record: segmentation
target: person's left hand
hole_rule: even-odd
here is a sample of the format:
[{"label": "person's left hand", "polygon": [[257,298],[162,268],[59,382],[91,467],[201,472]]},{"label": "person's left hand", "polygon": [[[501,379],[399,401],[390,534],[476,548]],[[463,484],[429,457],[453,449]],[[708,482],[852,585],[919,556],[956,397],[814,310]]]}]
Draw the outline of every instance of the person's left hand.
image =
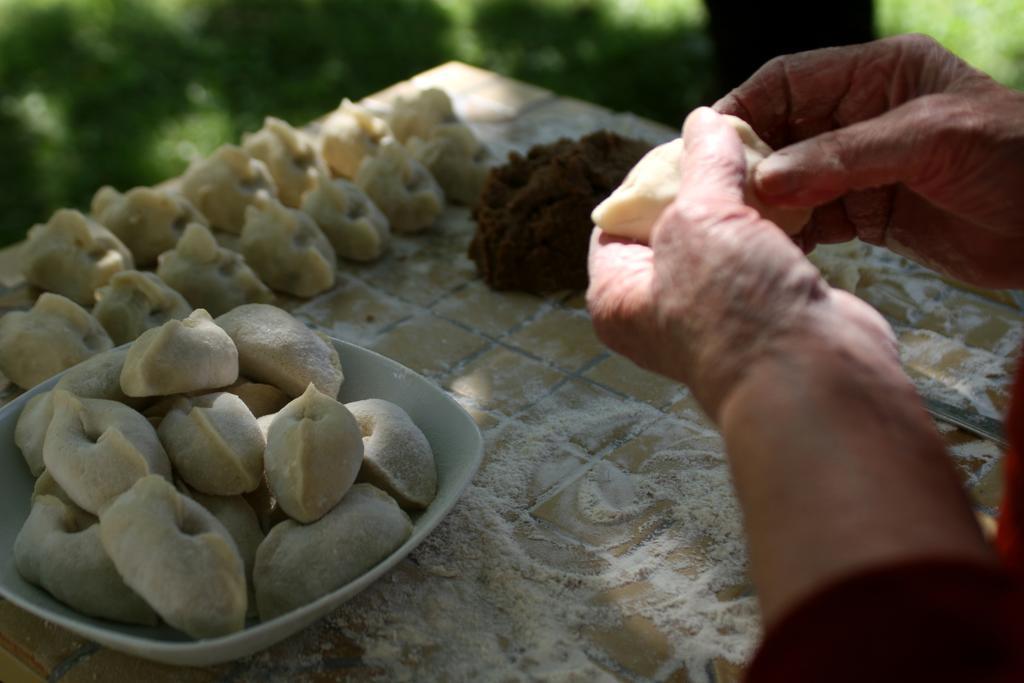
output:
[{"label": "person's left hand", "polygon": [[709,415],[716,421],[719,407],[739,381],[759,363],[797,353],[808,344],[824,344],[895,364],[895,343],[887,323],[871,307],[840,290],[832,290],[789,237],[743,202],[745,164],[742,144],[735,130],[711,109],[701,107],[688,117],[683,127],[685,151],[678,197],[662,214],[652,232],[650,246],[612,237],[595,228],[590,248],[587,302],[598,336],[612,349],[627,356],[639,365],[687,384]]}]

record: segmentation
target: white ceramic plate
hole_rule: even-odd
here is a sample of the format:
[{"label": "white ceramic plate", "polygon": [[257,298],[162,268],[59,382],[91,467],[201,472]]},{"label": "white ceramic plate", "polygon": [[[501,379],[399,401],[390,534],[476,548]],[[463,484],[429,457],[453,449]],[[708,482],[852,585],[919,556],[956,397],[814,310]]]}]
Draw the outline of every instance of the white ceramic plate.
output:
[{"label": "white ceramic plate", "polygon": [[346,376],[338,398],[345,403],[366,398],[383,398],[403,407],[428,438],[435,455],[438,473],[438,494],[427,510],[413,517],[415,527],[410,538],[390,556],[356,580],[314,602],[266,622],[254,623],[238,633],[213,639],[194,640],[166,626],[150,627],[126,625],[85,616],[63,605],[41,589],[25,582],[15,570],[12,551],[15,538],[28,515],[34,480],[13,440],[16,420],[28,398],[51,387],[59,377],[55,377],[25,393],[0,410],[0,558],[0,595],[27,611],[107,647],[144,658],[177,665],[202,666],[224,662],[257,652],[295,633],[341,605],[393,567],[425,538],[451,509],[475,473],[482,456],[482,436],[472,419],[455,401],[435,385],[405,367],[378,354],[338,340],[334,340]]}]

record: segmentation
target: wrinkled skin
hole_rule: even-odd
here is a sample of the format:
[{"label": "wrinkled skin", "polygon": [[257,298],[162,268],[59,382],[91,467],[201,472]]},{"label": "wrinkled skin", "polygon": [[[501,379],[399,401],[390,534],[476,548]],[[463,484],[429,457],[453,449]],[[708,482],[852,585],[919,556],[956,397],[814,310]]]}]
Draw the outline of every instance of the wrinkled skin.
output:
[{"label": "wrinkled skin", "polygon": [[591,241],[587,302],[599,337],[611,348],[651,370],[687,383],[713,420],[722,401],[755,363],[788,350],[798,338],[842,338],[852,348],[865,348],[884,359],[895,362],[895,347],[889,327],[873,309],[843,291],[830,288],[787,235],[742,202],[745,166],[742,144],[734,129],[711,109],[701,108],[689,116],[684,126],[685,151],[679,195],[653,227],[650,246],[609,236],[596,228]]},{"label": "wrinkled skin", "polygon": [[938,271],[979,286],[1024,288],[1024,190],[1024,93],[1005,88],[925,36],[902,36],[854,46],[818,50],[775,58],[714,106],[717,111],[743,117],[776,152],[758,166],[753,177],[756,191],[767,204],[795,207],[817,207],[809,224],[795,240],[808,252],[817,244],[859,239],[894,250]]}]

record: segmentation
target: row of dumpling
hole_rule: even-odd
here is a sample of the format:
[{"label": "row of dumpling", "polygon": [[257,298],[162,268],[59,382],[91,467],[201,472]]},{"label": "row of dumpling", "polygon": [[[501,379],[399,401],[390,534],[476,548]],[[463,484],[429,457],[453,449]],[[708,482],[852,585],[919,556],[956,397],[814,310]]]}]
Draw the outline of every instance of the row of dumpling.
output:
[{"label": "row of dumpling", "polygon": [[[119,272],[156,265],[156,273],[194,307],[202,307],[217,315],[245,303],[273,301],[272,291],[309,298],[334,285],[337,256],[358,261],[373,261],[386,250],[391,232],[417,232],[435,223],[446,199],[471,204],[478,195],[487,171],[488,152],[467,127],[456,120],[449,97],[441,90],[428,90],[398,101],[386,120],[347,100],[323,122],[316,138],[268,116],[262,130],[245,136],[241,146],[225,145],[187,170],[175,190],[138,187],[123,194],[110,187],[101,188],[93,198],[90,217],[69,208],[57,211],[48,222],[30,228],[21,267],[28,283],[89,307],[100,290]],[[220,246],[211,229],[237,235],[237,252]]]},{"label": "row of dumpling", "polygon": [[246,615],[269,619],[314,600],[357,578],[400,546],[413,531],[407,511],[424,509],[436,495],[437,480],[433,456],[427,439],[400,406],[376,398],[343,404],[335,398],[344,377],[337,353],[329,343],[281,309],[253,303],[212,319],[204,309],[146,332],[127,348],[109,350],[68,371],[51,390],[31,398],[19,416],[14,438],[36,480],[29,517],[15,542],[14,557],[19,574],[73,608],[93,616],[132,623],[155,624],[160,620],[196,638],[220,636],[243,628]]}]

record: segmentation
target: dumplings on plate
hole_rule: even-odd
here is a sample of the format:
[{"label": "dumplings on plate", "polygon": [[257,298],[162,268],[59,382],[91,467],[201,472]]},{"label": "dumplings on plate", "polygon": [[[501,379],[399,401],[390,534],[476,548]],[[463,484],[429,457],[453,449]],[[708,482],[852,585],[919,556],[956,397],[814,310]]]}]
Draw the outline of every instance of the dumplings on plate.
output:
[{"label": "dumplings on plate", "polygon": [[245,225],[241,234],[240,249],[246,260],[271,289],[302,297],[312,297],[332,287],[335,281],[336,257],[333,247],[311,217],[302,211],[289,208],[275,200],[267,200],[247,207]]},{"label": "dumplings on plate", "polygon": [[13,553],[16,570],[25,580],[41,587],[63,603],[87,615],[129,623],[157,625],[157,616],[144,600],[125,584],[103,547],[100,538],[100,528],[94,517],[91,524],[85,526],[72,510],[72,506],[52,495],[34,496],[29,516],[15,540]]},{"label": "dumplings on plate", "polygon": [[198,309],[183,320],[171,320],[142,334],[129,348],[120,377],[121,388],[129,397],[162,396],[220,388],[234,383],[238,377],[238,353],[235,345],[225,331],[218,326],[204,309]]},{"label": "dumplings on plate", "polygon": [[217,637],[243,629],[247,605],[244,565],[235,543],[223,525],[199,503],[177,492],[169,482],[156,475],[141,479],[100,513],[100,537],[103,545],[125,583],[142,596],[168,624],[195,638]]},{"label": "dumplings on plate", "polygon": [[112,348],[113,344],[107,332],[90,313],[64,296],[43,292],[29,311],[12,311],[0,317],[0,371],[19,387],[27,389],[72,366],[101,352]]},{"label": "dumplings on plate", "polygon": [[269,116],[265,118],[263,128],[256,132],[243,135],[242,148],[254,158],[263,161],[274,180],[280,201],[287,206],[297,208],[300,204],[303,194],[313,187],[319,160],[315,147],[303,132],[294,128],[282,120]]},{"label": "dumplings on plate", "polygon": [[134,340],[143,332],[173,319],[186,318],[193,310],[185,298],[152,273],[132,270],[116,273],[106,286],[100,288],[96,294],[98,300],[92,313],[108,332],[114,343],[118,345]]},{"label": "dumplings on plate", "polygon": [[393,142],[382,145],[375,156],[364,161],[356,175],[355,181],[388,218],[391,227],[395,232],[408,233],[421,231],[431,226],[437,219],[444,207],[444,192],[424,165],[411,156],[402,145]]},{"label": "dumplings on plate", "polygon": [[376,116],[365,107],[344,99],[339,107],[326,118],[321,125],[321,153],[329,168],[335,175],[350,179],[354,178],[363,160],[375,154],[381,142],[391,135],[385,120]]},{"label": "dumplings on plate", "polygon": [[338,401],[320,392],[311,384],[306,391],[283,408],[270,423],[264,457],[268,483],[277,502],[289,517],[303,523],[312,522],[322,517],[339,501],[355,480],[363,457],[363,444],[358,424],[350,412]]},{"label": "dumplings on plate", "polygon": [[459,123],[445,123],[437,126],[429,134],[429,138],[411,137],[406,144],[413,157],[425,165],[441,186],[447,199],[468,206],[476,205],[489,169],[489,152],[468,127]]},{"label": "dumplings on plate", "polygon": [[400,406],[381,399],[366,399],[346,404],[358,423],[363,436],[364,458],[359,478],[383,490],[395,498],[401,507],[409,509],[425,509],[437,493],[437,474],[432,450],[424,434]]},{"label": "dumplings on plate", "polygon": [[273,527],[257,551],[253,576],[259,613],[262,619],[270,619],[306,604],[343,586],[372,568],[402,545],[412,534],[412,524],[406,513],[385,493],[366,483],[353,486],[341,501],[322,518],[310,524],[302,524],[289,520]]},{"label": "dumplings on plate", "polygon": [[237,395],[223,391],[194,397],[177,399],[159,424],[158,433],[176,472],[190,488],[206,494],[225,496],[236,495],[254,490],[260,483],[263,473],[263,453],[266,442],[255,417]]},{"label": "dumplings on plate", "polygon": [[209,158],[193,163],[181,179],[181,191],[206,217],[212,226],[224,231],[237,234],[241,231],[245,220],[245,208],[258,199],[276,196],[276,187],[269,171],[263,162],[250,156],[245,150],[233,145],[222,145]]},{"label": "dumplings on plate", "polygon": [[331,179],[321,171],[314,186],[303,198],[301,209],[315,220],[336,251],[337,255],[347,259],[364,262],[376,260],[385,252],[390,240],[390,227],[387,217],[357,185],[343,178]]},{"label": "dumplings on plate", "polygon": [[219,246],[211,232],[201,224],[191,224],[173,251],[166,252],[160,256],[156,275],[178,292],[195,308],[204,308],[215,316],[243,304],[272,301],[275,296],[248,265],[242,255]]},{"label": "dumplings on plate", "polygon": [[183,196],[174,192],[146,187],[136,187],[122,194],[110,186],[104,186],[97,191],[92,200],[91,213],[94,218],[117,236],[131,251],[136,266],[149,266],[155,263],[159,254],[174,247],[187,225],[194,222],[205,224],[206,218]]},{"label": "dumplings on plate", "polygon": [[78,506],[95,515],[109,502],[131,487],[137,480],[150,474],[169,478],[171,473],[170,463],[153,427],[142,415],[130,408],[114,401],[78,398],[64,390],[53,390],[53,415],[43,443],[43,457],[46,468],[57,483]]},{"label": "dumplings on plate", "polygon": [[330,397],[336,397],[344,378],[340,361],[336,350],[331,344],[286,311],[273,306],[262,304],[249,304],[235,309],[218,317],[215,322],[230,336],[238,349],[240,373],[247,378],[273,385],[292,397],[301,395],[311,383]]},{"label": "dumplings on plate", "polygon": [[63,295],[81,305],[89,306],[93,303],[95,290],[104,285],[116,272],[134,268],[133,258],[129,250],[110,230],[75,210],[59,209],[46,224],[37,224],[28,231],[27,241],[22,254],[22,271],[28,283],[45,290]]}]

